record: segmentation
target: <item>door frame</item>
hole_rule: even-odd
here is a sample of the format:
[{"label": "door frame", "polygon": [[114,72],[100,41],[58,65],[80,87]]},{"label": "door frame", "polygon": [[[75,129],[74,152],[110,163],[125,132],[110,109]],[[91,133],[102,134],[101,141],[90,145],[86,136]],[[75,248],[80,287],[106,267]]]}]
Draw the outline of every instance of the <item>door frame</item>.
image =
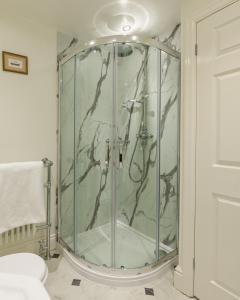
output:
[{"label": "door frame", "polygon": [[174,286],[189,297],[194,297],[195,241],[195,226],[196,204],[196,158],[197,108],[197,45],[197,24],[209,16],[240,0],[208,0],[209,4],[200,4],[192,13],[185,17],[182,17],[182,32],[181,36],[182,46],[181,91],[181,95],[182,103],[181,107],[180,158],[180,190],[179,245],[179,261],[174,273]]}]

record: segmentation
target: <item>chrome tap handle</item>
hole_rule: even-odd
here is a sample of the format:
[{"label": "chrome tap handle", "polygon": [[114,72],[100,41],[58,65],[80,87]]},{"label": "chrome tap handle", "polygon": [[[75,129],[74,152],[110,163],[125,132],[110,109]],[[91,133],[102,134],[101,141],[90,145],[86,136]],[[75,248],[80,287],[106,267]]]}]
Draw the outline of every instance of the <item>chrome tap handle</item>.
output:
[{"label": "chrome tap handle", "polygon": [[107,168],[108,168],[110,160],[110,141],[108,138],[106,141],[106,145],[105,160],[105,164]]},{"label": "chrome tap handle", "polygon": [[119,168],[122,168],[123,166],[123,148],[121,145],[119,148]]},{"label": "chrome tap handle", "polygon": [[124,153],[126,152],[127,148],[127,147],[130,142],[129,140],[123,140],[120,136],[118,139],[119,158],[118,160],[119,166],[119,168],[122,168],[123,167]]}]

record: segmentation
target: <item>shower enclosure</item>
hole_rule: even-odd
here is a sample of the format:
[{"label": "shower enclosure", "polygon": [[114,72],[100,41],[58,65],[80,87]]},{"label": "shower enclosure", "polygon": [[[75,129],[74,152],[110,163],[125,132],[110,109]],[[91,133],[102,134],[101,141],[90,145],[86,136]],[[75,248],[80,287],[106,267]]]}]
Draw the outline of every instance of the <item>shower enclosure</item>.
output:
[{"label": "shower enclosure", "polygon": [[165,47],[161,48],[138,42],[120,42],[115,40],[114,42],[95,45],[82,50],[63,60],[60,64],[60,133],[59,154],[60,170],[59,175],[60,219],[60,239],[63,245],[82,261],[95,265],[113,269],[136,269],[154,264],[159,264],[177,253],[178,221],[178,172],[179,162],[178,158],[179,130],[179,74],[180,62],[178,53]]}]

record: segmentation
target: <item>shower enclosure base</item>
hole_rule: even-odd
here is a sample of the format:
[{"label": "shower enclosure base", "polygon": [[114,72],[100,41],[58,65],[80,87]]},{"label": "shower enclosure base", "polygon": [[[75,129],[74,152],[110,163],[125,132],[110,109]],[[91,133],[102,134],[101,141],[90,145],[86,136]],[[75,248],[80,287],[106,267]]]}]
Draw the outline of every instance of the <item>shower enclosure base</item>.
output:
[{"label": "shower enclosure base", "polygon": [[[98,227],[90,231],[79,234],[76,240],[76,253],[78,253],[80,257],[74,255],[63,247],[63,253],[65,257],[75,270],[80,274],[92,280],[105,284],[121,286],[128,286],[142,284],[163,275],[175,265],[177,260],[176,255],[176,251],[173,251],[170,247],[160,243],[159,251],[164,253],[163,257],[160,256],[159,262],[151,264],[156,243],[155,240],[119,221],[117,223],[117,242],[116,269],[103,266],[103,262],[109,265],[112,263],[109,259],[111,227],[109,223]],[[143,260],[147,265],[140,268],[134,268],[134,266],[139,266],[143,265]],[[124,265],[133,267],[126,269],[120,269],[121,266],[124,267]],[[96,265],[90,263],[87,261],[94,261]]]},{"label": "shower enclosure base", "polygon": [[162,264],[146,268],[142,268],[133,270],[116,270],[98,267],[93,265],[89,263],[84,262],[72,254],[67,250],[63,247],[63,254],[65,258],[70,264],[77,273],[89,279],[97,282],[103,284],[114,286],[126,286],[141,285],[154,280],[160,278],[165,275],[168,271],[172,270],[177,263],[177,259],[176,255],[172,258],[171,258],[166,262]]}]

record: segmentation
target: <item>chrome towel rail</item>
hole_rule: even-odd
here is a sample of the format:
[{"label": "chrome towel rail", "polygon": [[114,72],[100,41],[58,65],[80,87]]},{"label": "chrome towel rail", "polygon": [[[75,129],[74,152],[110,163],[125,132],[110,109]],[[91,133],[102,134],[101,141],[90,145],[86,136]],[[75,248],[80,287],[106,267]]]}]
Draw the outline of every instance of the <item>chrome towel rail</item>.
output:
[{"label": "chrome towel rail", "polygon": [[53,162],[51,161],[47,158],[43,158],[42,161],[44,165],[47,169],[47,181],[45,184],[46,190],[47,188],[46,205],[46,212],[47,210],[46,217],[46,224],[41,225],[37,227],[39,230],[44,229],[46,230],[46,239],[43,245],[43,241],[40,242],[40,252],[42,252],[44,250],[45,253],[44,258],[48,260],[51,258],[50,249],[50,245],[51,225],[51,167],[53,166]]}]

